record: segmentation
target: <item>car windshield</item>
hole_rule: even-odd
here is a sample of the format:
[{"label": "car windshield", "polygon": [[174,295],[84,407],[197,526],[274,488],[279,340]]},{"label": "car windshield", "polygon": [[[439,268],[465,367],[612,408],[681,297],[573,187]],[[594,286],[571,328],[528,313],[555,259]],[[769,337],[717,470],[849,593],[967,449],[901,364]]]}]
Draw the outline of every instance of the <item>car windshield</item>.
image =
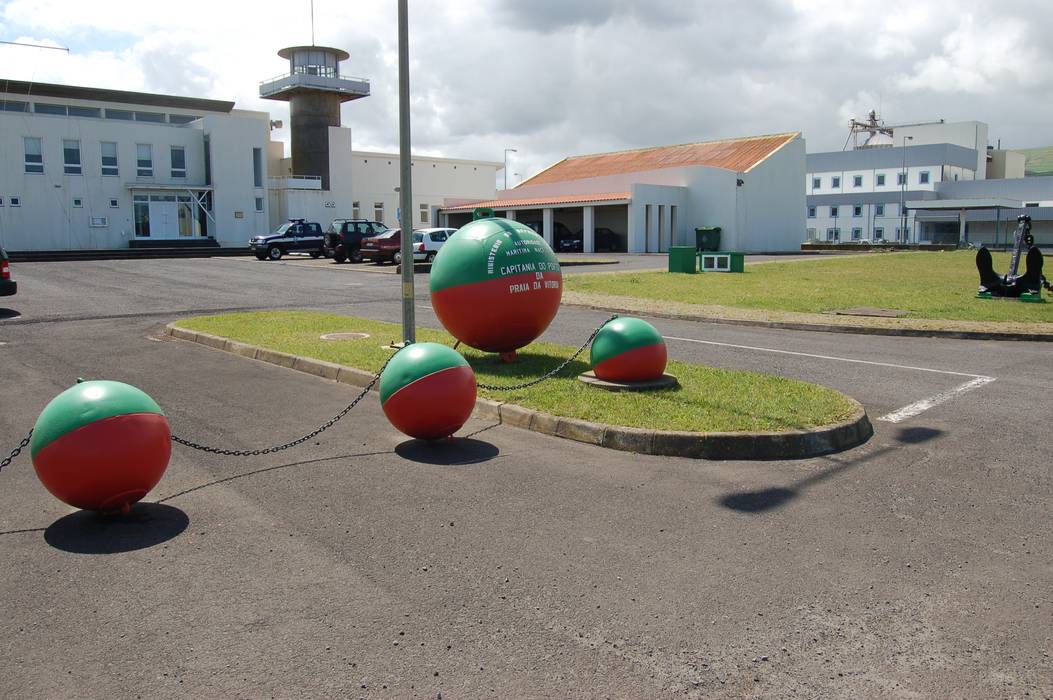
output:
[{"label": "car windshield", "polygon": [[388,228],[385,224],[379,222],[373,224],[375,232],[382,233],[393,230]]},{"label": "car windshield", "polygon": [[399,230],[395,229],[389,229],[377,235],[376,238],[390,239],[390,238],[394,237],[399,234]]},{"label": "car windshield", "polygon": [[422,242],[424,237],[422,232],[414,232],[413,235],[413,241],[417,243]]},{"label": "car windshield", "polygon": [[274,233],[279,234],[285,234],[292,225],[291,223],[284,223],[279,226],[275,229]]}]

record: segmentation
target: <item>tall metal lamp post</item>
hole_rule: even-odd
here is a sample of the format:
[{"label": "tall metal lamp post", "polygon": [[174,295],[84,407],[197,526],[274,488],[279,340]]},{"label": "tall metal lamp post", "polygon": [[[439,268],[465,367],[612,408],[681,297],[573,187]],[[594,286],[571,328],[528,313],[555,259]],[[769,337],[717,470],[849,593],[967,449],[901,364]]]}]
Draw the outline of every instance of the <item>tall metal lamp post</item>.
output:
[{"label": "tall metal lamp post", "polygon": [[906,144],[908,140],[913,140],[913,136],[905,136],[903,140],[903,156],[902,177],[900,206],[901,222],[901,229],[904,242],[909,244],[909,235],[907,229],[907,217],[905,209],[905,195],[908,178],[907,169],[907,148]]},{"label": "tall metal lamp post", "polygon": [[510,148],[505,148],[504,151],[504,189],[507,190],[508,188],[508,153],[512,152],[516,153],[518,149]]},{"label": "tall metal lamp post", "polygon": [[414,288],[414,264],[412,246],[412,163],[410,131],[409,69],[408,46],[408,15],[407,0],[398,0],[399,103],[400,151],[400,214],[402,274],[402,320],[404,345],[415,342]]}]

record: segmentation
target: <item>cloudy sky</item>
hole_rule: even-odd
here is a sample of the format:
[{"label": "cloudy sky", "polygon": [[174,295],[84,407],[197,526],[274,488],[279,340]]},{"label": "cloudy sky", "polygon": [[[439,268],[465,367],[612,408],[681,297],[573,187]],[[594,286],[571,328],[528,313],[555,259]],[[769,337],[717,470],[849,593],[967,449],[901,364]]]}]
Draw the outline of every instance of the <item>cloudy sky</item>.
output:
[{"label": "cloudy sky", "polygon": [[[518,149],[510,158],[510,185],[567,155],[797,130],[804,131],[809,151],[841,150],[847,136],[847,121],[875,108],[890,123],[938,119],[987,121],[992,143],[1021,148],[1053,144],[1053,15],[1048,0],[887,0],[883,3],[836,0],[409,0],[413,142],[415,153],[501,161],[505,147]],[[0,40],[68,46],[71,53],[0,45],[0,78],[115,88],[235,100],[240,108],[264,110],[287,121],[287,104],[258,99],[258,82],[288,70],[276,49],[311,42],[310,0],[181,0],[177,3],[145,0],[0,0]],[[397,151],[397,17],[395,0],[315,0],[315,42],[347,49],[352,55],[342,72],[371,80],[371,97],[344,105],[343,124],[352,126],[355,149]]]}]

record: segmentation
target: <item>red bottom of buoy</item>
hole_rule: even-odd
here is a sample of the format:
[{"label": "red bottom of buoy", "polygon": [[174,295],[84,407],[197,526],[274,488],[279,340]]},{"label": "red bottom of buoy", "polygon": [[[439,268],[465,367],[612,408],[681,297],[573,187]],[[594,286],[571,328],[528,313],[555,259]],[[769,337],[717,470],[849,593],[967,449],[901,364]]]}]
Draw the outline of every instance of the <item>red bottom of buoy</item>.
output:
[{"label": "red bottom of buoy", "polygon": [[140,500],[157,484],[167,467],[171,453],[171,436],[168,422],[164,415],[148,413],[122,415],[97,421],[81,427],[55,440],[40,450],[32,460],[40,482],[55,496],[73,507],[107,512],[127,509]]},{"label": "red bottom of buoy", "polygon": [[661,377],[665,370],[667,363],[667,350],[664,343],[657,343],[627,351],[606,360],[596,365],[593,370],[596,377],[605,381],[628,382],[652,380]]},{"label": "red bottom of buoy", "polygon": [[427,440],[435,440],[448,437],[461,428],[471,415],[476,399],[476,383],[474,373],[470,366],[457,366],[429,374],[407,385],[389,397],[382,407],[385,414],[396,429],[412,437]]}]

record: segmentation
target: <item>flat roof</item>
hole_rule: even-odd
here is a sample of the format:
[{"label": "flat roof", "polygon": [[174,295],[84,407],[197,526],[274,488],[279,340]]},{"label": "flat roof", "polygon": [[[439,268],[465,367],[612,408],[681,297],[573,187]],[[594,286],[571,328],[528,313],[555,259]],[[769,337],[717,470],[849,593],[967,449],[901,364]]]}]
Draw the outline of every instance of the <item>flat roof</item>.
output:
[{"label": "flat roof", "polygon": [[912,210],[931,211],[953,210],[958,211],[964,210],[993,209],[1023,209],[1023,201],[992,197],[986,198],[948,199],[920,201],[922,200],[907,201],[905,207]]},{"label": "flat roof", "polygon": [[0,79],[0,93],[15,94],[36,97],[51,97],[164,107],[201,111],[229,113],[234,107],[234,101],[227,101],[99,88]]}]

